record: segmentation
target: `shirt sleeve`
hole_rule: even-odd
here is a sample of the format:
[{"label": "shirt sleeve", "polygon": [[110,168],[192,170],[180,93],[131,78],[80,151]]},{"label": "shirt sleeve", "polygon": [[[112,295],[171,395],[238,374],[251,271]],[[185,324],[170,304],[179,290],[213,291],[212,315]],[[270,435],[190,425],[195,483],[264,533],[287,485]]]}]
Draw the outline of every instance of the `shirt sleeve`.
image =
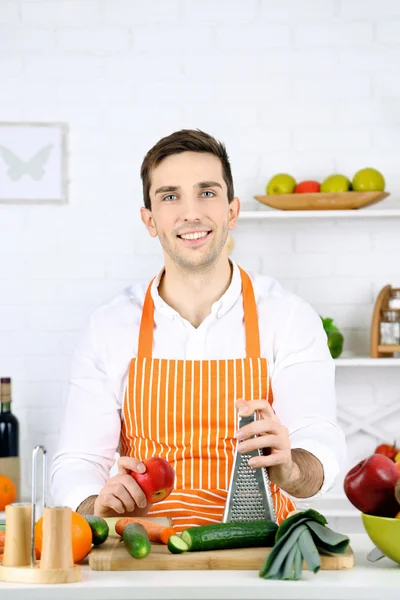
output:
[{"label": "shirt sleeve", "polygon": [[289,431],[292,450],[298,448],[306,450],[318,458],[323,467],[324,477],[322,488],[311,498],[292,498],[296,504],[304,504],[319,497],[331,489],[340,471],[343,467],[346,455],[346,444],[344,434],[336,421],[335,366],[328,347],[326,335],[320,317],[310,305],[303,301],[298,301],[289,314],[281,343],[277,345],[277,352],[271,379],[274,401],[274,409],[281,422]]},{"label": "shirt sleeve", "polygon": [[98,344],[94,333],[93,316],[73,355],[70,384],[62,423],[58,447],[51,466],[50,481],[52,500],[57,505],[68,506],[75,510],[83,500],[92,495],[98,495],[108,478],[115,459],[115,454],[118,449],[121,429],[121,416],[113,378],[108,375],[101,359]]}]

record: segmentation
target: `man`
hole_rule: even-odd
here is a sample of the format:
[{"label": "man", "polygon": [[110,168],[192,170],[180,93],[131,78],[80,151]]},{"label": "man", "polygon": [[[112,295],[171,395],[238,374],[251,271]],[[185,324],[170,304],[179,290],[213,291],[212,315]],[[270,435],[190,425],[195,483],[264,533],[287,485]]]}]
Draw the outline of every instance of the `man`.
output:
[{"label": "man", "polygon": [[[345,446],[343,433],[335,423],[334,365],[319,315],[304,301],[283,289],[272,277],[248,274],[229,258],[225,248],[228,232],[236,227],[241,202],[235,197],[229,160],[224,145],[200,130],[182,130],[160,140],[147,154],[141,167],[144,201],[140,216],[150,235],[159,238],[164,255],[165,267],[150,283],[130,287],[111,302],[95,311],[74,355],[71,383],[59,445],[52,468],[52,492],[54,501],[79,512],[107,516],[128,515],[171,516],[178,531],[187,526],[217,522],[222,519],[237,441],[241,452],[263,447],[270,450],[265,456],[251,459],[254,468],[268,466],[278,523],[294,508],[296,499],[316,498],[332,486],[343,461]],[[175,488],[167,500],[148,506],[144,494],[129,472],[146,470],[141,460],[158,455],[169,461],[176,471]],[[237,431],[237,415],[257,412],[257,421]],[[109,477],[116,450],[120,450],[117,475]]]}]

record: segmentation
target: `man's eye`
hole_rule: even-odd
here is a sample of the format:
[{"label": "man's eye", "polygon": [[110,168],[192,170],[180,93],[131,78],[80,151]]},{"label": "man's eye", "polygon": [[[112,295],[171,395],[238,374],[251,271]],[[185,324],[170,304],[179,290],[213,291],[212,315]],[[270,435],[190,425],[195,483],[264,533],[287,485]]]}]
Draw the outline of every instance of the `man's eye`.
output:
[{"label": "man's eye", "polygon": [[162,199],[165,200],[169,201],[177,198],[176,197],[176,196],[172,194],[166,196]]},{"label": "man's eye", "polygon": [[209,194],[211,195],[206,197],[210,197],[215,196],[214,192],[210,191],[205,191],[201,194],[203,195],[204,194]]}]

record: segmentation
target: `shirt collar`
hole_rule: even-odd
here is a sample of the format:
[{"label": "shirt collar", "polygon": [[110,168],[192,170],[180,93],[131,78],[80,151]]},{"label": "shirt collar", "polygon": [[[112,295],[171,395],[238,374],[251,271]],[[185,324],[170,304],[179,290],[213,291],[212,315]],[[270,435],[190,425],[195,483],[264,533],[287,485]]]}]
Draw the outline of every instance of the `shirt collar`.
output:
[{"label": "shirt collar", "polygon": [[[234,305],[242,293],[242,285],[240,272],[237,264],[230,257],[229,260],[233,267],[232,277],[230,284],[226,292],[222,295],[220,299],[213,303],[211,310],[211,313],[215,313],[217,318],[223,317]],[[173,318],[177,317],[181,318],[179,314],[160,297],[158,290],[161,278],[165,270],[165,267],[163,267],[153,281],[151,288],[151,294],[154,304],[155,309],[164,315]]]}]

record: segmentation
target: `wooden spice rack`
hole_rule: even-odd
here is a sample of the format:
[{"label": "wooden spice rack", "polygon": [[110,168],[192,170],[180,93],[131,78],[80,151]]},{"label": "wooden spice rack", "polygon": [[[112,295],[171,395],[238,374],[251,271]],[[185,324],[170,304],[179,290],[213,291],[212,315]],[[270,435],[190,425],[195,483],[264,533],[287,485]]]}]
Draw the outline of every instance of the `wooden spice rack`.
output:
[{"label": "wooden spice rack", "polygon": [[371,358],[393,357],[394,353],[400,352],[400,345],[380,345],[380,329],[381,311],[389,309],[389,299],[391,294],[392,286],[387,285],[380,291],[375,304],[373,313],[371,329],[370,354]]}]

